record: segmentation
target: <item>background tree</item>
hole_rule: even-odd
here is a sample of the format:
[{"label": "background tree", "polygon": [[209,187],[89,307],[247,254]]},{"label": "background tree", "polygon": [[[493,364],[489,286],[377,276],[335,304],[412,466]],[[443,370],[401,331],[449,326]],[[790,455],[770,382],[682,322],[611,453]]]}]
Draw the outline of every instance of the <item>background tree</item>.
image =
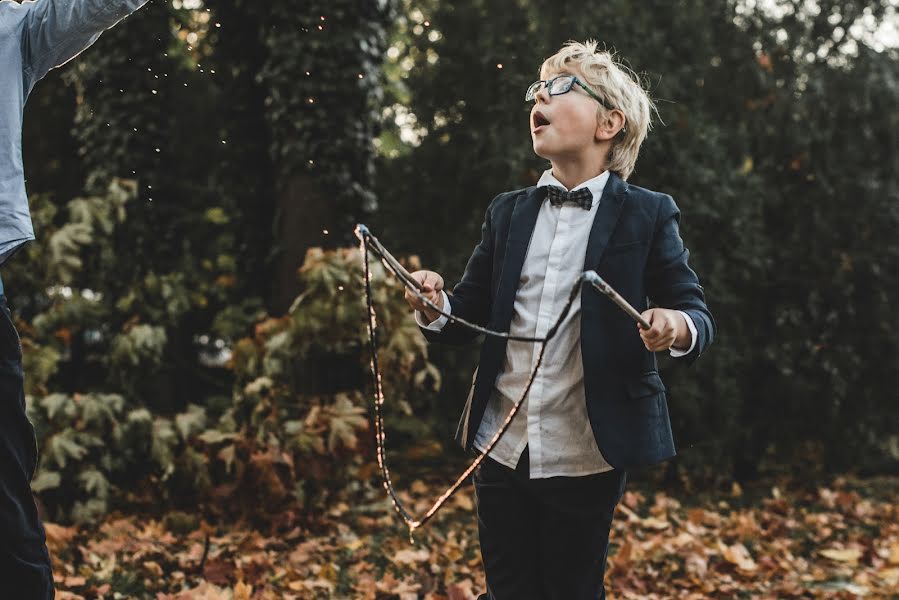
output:
[{"label": "background tree", "polygon": [[[897,295],[896,125],[897,51],[872,33],[896,14],[888,1],[795,3],[611,2],[589,5],[541,0],[340,2],[306,4],[156,1],[104,35],[94,48],[38,86],[29,103],[25,135],[26,168],[38,238],[3,269],[24,342],[30,411],[37,424],[43,460],[36,486],[45,505],[61,518],[91,519],[117,501],[141,502],[161,490],[167,502],[268,509],[292,502],[323,506],[330,490],[379,487],[366,411],[371,412],[366,335],[353,224],[365,220],[397,255],[458,281],[476,239],[487,203],[499,192],[533,185],[548,163],[533,154],[523,93],[544,60],[569,39],[596,38],[627,61],[660,107],[630,183],[671,193],[682,210],[681,230],[720,328],[714,350],[688,371],[660,355],[680,454],[676,460],[637,475],[674,482],[743,480],[774,472],[860,468],[881,472],[899,464],[894,391],[897,381],[889,299]],[[476,359],[474,348],[427,347],[405,310],[398,286],[378,272],[377,297],[389,391],[387,421],[393,456],[428,458],[430,468],[466,459],[451,440]]]}]

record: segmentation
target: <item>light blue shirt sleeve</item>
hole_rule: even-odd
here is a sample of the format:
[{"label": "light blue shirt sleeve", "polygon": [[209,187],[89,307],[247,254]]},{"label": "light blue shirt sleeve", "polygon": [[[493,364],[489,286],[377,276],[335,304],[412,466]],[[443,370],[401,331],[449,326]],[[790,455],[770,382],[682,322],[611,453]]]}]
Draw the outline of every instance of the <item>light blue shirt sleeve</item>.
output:
[{"label": "light blue shirt sleeve", "polygon": [[669,350],[671,357],[677,357],[682,356],[690,353],[693,349],[695,345],[697,337],[697,331],[694,323],[691,317],[686,312],[678,310],[678,312],[684,316],[691,335],[691,342],[689,348],[685,350],[680,350],[676,349],[672,346]]},{"label": "light blue shirt sleeve", "polygon": [[20,6],[27,11],[21,29],[23,68],[27,95],[38,81],[51,69],[66,63],[94,43],[100,34],[145,4],[149,0],[38,0],[25,2]]},{"label": "light blue shirt sleeve", "polygon": [[[416,310],[414,313],[416,322],[422,327],[435,331],[441,331],[444,326],[448,321],[448,317],[445,315],[441,315],[434,321],[430,323],[427,323],[422,312]],[[443,297],[443,309],[446,314],[451,314],[451,305],[445,291],[441,290],[441,293]]]}]

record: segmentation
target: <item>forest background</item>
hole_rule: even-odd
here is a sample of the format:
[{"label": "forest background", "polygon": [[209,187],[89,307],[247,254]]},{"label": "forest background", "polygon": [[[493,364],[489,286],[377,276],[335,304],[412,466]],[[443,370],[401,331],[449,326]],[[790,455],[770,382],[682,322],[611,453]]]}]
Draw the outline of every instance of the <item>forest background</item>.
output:
[{"label": "forest background", "polygon": [[[596,38],[635,71],[658,105],[660,118],[645,143],[631,183],[671,194],[683,212],[681,231],[720,331],[710,352],[688,370],[660,355],[679,456],[663,465],[633,473],[633,478],[671,489],[728,488],[775,474],[814,480],[839,473],[895,474],[899,465],[899,375],[893,303],[899,295],[898,86],[896,1],[577,2],[554,0],[402,0],[303,2],[229,0],[154,0],[38,86],[27,105],[24,140],[27,181],[38,238],[4,267],[3,276],[24,351],[29,414],[35,425],[41,456],[33,486],[46,519],[62,523],[91,523],[113,510],[197,510],[207,517],[263,519],[290,508],[309,515],[330,508],[336,495],[380,489],[374,446],[372,397],[360,253],[352,228],[362,221],[411,268],[430,267],[455,284],[477,239],[485,206],[500,191],[533,185],[548,164],[532,152],[524,90],[537,77],[540,63],[568,39]],[[452,437],[476,361],[476,348],[427,347],[403,301],[401,285],[374,264],[390,464],[398,487],[422,473],[466,464]]]}]

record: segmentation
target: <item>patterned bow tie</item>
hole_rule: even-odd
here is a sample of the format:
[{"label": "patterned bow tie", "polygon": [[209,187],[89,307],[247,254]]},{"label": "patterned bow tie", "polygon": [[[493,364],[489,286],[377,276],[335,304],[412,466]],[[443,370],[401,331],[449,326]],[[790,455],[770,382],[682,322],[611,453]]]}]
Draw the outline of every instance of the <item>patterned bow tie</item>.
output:
[{"label": "patterned bow tie", "polygon": [[593,196],[591,191],[586,187],[571,192],[567,192],[561,187],[550,184],[547,188],[547,195],[550,201],[553,206],[560,206],[565,202],[573,202],[585,210],[590,210],[592,206]]}]

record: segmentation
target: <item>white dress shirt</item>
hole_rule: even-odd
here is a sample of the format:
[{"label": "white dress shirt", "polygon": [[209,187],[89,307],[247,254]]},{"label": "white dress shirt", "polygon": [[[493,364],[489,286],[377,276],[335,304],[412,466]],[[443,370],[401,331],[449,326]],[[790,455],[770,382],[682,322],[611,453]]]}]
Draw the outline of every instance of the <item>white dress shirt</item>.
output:
[{"label": "white dress shirt", "polygon": [[[558,332],[547,345],[543,360],[529,392],[505,433],[490,453],[490,458],[514,470],[526,445],[529,451],[530,479],[558,476],[582,476],[613,470],[598,448],[587,413],[580,339],[581,297],[579,293]],[[582,274],[588,238],[609,172],[605,172],[576,186],[572,191],[586,187],[592,192],[593,202],[589,211],[571,203],[553,207],[547,198],[541,205],[522,269],[515,298],[510,334],[515,336],[544,337],[557,319],[576,280]],[[520,396],[537,360],[540,344],[510,340],[507,344],[505,359],[473,443],[482,453]],[[685,312],[679,311],[684,317],[692,337],[688,350],[669,349],[672,356],[681,356],[693,350],[697,336],[694,322]],[[425,322],[424,315],[416,310],[415,319],[424,328],[439,331],[449,319],[442,315],[430,324]],[[547,168],[536,186],[555,185],[567,190]],[[450,303],[444,291],[444,312],[451,313]]]}]

